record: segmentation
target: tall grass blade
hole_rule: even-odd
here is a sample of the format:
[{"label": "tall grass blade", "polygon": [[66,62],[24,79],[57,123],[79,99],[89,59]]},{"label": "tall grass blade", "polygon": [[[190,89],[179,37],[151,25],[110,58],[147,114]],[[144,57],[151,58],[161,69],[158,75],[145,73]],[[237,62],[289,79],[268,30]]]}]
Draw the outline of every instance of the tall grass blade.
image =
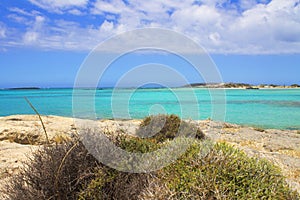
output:
[{"label": "tall grass blade", "polygon": [[44,124],[40,114],[39,113],[36,109],[28,99],[27,97],[24,97],[26,101],[29,105],[34,111],[38,116],[43,128],[45,135],[47,144],[50,144],[47,132]]}]

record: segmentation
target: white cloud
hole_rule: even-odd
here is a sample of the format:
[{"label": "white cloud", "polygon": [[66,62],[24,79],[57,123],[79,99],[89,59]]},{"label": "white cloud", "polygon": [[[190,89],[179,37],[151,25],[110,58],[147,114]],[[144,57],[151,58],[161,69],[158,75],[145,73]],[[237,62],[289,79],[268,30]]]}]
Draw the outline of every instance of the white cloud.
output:
[{"label": "white cloud", "polygon": [[[194,0],[166,0],[162,1],[158,0],[145,1],[137,0],[128,0],[126,4],[121,0],[98,0],[88,3],[88,0],[28,0],[32,3],[50,11],[56,12],[62,14],[67,12],[74,15],[83,15],[79,21],[52,20],[50,16],[46,16],[36,11],[28,11],[18,8],[11,8],[10,10],[13,14],[9,15],[10,18],[21,22],[24,17],[33,18],[26,25],[28,27],[22,41],[27,44],[36,45],[43,47],[59,49],[79,50],[90,50],[98,43],[115,34],[136,28],[151,27],[165,28],[181,32],[192,38],[207,49],[210,53],[235,53],[250,54],[273,53],[300,53],[300,5],[299,0],[272,0],[269,4],[267,0],[262,0],[256,3],[256,0],[242,0],[237,4],[228,5],[228,0],[199,0],[195,3]],[[89,12],[89,19],[94,18],[96,23],[92,23],[89,25],[81,24]],[[0,35],[8,35],[0,26]],[[99,25],[98,19],[103,22]],[[225,3],[227,7],[222,8]]]},{"label": "white cloud", "polygon": [[75,7],[84,7],[87,5],[88,1],[89,0],[29,0],[31,3],[36,5],[46,10],[63,14],[62,10]]},{"label": "white cloud", "polygon": [[109,13],[120,14],[122,12],[127,12],[125,11],[130,9],[126,7],[125,3],[121,0],[115,0],[108,2],[109,1],[98,0],[100,1],[96,1],[96,3],[94,5],[93,13],[96,14],[103,14],[107,12]]},{"label": "white cloud", "polygon": [[33,31],[29,31],[27,32],[26,32],[23,38],[25,44],[31,43],[29,44],[31,44],[37,41],[38,37],[38,33]]},{"label": "white cloud", "polygon": [[27,18],[24,17],[16,14],[10,14],[6,17],[16,22],[21,23],[27,23]]},{"label": "white cloud", "polygon": [[110,33],[113,29],[114,26],[112,22],[104,21],[101,26],[100,29],[101,30],[106,31],[104,32],[109,32]]},{"label": "white cloud", "polygon": [[214,32],[214,33],[209,34],[209,39],[214,43],[212,44],[219,45],[220,43],[220,41],[221,37],[219,33],[218,32]]},{"label": "white cloud", "polygon": [[86,0],[30,0],[31,3],[38,5],[42,7],[47,6],[58,7],[62,8],[76,6],[81,7],[86,5],[88,1]]},{"label": "white cloud", "polygon": [[7,14],[7,19],[8,18],[18,23],[20,23],[26,25],[31,26],[31,19],[33,19],[37,16],[41,15],[41,13],[35,10],[33,10],[29,12],[23,9],[21,9],[16,7],[12,7],[7,9],[12,13],[8,15]]},{"label": "white cloud", "polygon": [[213,8],[206,5],[201,6],[195,5],[193,5],[193,6],[175,11],[171,18],[175,25],[181,28],[181,30],[191,29],[193,27],[202,27],[204,28],[212,26],[217,26],[220,19],[220,14]]},{"label": "white cloud", "polygon": [[35,26],[41,26],[45,20],[46,19],[42,16],[36,16],[35,21]]},{"label": "white cloud", "polygon": [[[257,53],[264,52],[262,53],[291,52],[300,52],[300,32],[300,12],[295,12],[295,10],[299,9],[299,5],[296,7],[294,6],[296,1],[290,0],[284,1],[274,0],[267,5],[258,5],[244,12],[241,17],[237,18],[231,25],[227,25],[229,28],[225,35],[227,35],[226,40],[239,45],[240,49],[244,49],[243,53]],[[251,52],[251,46],[259,49],[258,52]]]},{"label": "white cloud", "polygon": [[77,16],[82,15],[84,14],[84,13],[78,9],[70,9],[72,10],[68,10],[68,13],[75,15],[79,15]]},{"label": "white cloud", "polygon": [[2,26],[0,22],[0,38],[5,38],[6,36],[6,29],[3,25]]},{"label": "white cloud", "polygon": [[23,40],[25,44],[31,44],[29,45],[35,44],[37,43],[39,38],[43,31],[44,27],[45,18],[43,16],[39,16],[39,15],[35,17],[34,21],[31,26],[25,33],[23,37]]},{"label": "white cloud", "polygon": [[41,14],[37,11],[33,10],[30,12],[26,11],[23,9],[21,9],[17,7],[10,7],[12,8],[8,8],[8,10],[14,13],[16,13],[20,15],[27,16],[31,16],[29,17],[36,16],[37,14]]}]

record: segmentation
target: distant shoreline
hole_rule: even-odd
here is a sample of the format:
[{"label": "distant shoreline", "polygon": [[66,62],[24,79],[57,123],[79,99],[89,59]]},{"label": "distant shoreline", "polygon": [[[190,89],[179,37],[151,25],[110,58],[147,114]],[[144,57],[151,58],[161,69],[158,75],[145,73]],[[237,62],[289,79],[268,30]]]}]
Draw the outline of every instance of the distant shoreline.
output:
[{"label": "distant shoreline", "polygon": [[212,88],[231,89],[295,89],[300,88],[300,85],[296,84],[286,85],[265,84],[260,84],[256,85],[241,83],[194,83],[187,85],[183,86],[183,87],[202,88]]},{"label": "distant shoreline", "polygon": [[111,89],[161,89],[170,88],[174,89],[189,88],[194,88],[215,89],[300,89],[300,85],[296,84],[286,85],[264,84],[260,84],[256,85],[241,83],[192,83],[190,84],[177,87],[142,87],[138,88],[134,87],[117,87],[119,88],[113,87],[103,87],[93,88],[85,87],[87,88],[81,87],[83,88],[63,87],[44,87],[46,88],[40,87],[22,87],[4,88],[0,88],[0,90],[30,90],[51,89],[87,89],[85,90],[94,89],[100,90]]},{"label": "distant shoreline", "polygon": [[[127,90],[139,89],[146,90],[159,90],[168,89],[167,87],[161,88],[4,88],[0,88],[0,91],[17,91],[36,90],[61,90],[68,89],[73,90],[71,89],[78,90],[110,90],[108,89],[114,90],[112,89]],[[232,87],[228,88],[224,87],[168,87],[171,89],[204,89],[229,90],[252,90],[242,87]],[[264,87],[260,88],[256,89],[253,90],[258,90],[258,89],[262,90],[283,90],[288,89],[286,90],[300,89],[300,87],[274,87],[270,88]]]}]

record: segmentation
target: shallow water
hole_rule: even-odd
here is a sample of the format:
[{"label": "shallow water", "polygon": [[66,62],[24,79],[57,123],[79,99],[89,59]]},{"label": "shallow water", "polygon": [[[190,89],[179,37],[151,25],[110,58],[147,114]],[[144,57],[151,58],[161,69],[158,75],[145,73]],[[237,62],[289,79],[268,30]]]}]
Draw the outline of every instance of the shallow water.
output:
[{"label": "shallow water", "polygon": [[[97,90],[95,94],[95,103],[91,103],[95,108],[95,113],[97,118],[142,118],[150,114],[163,113],[172,113],[177,114],[184,118],[201,119],[205,119],[210,118],[216,120],[246,125],[251,125],[266,128],[293,129],[300,130],[300,89],[267,89],[255,90],[233,89],[222,90],[218,89],[209,90],[205,89],[184,89],[140,89],[136,90],[130,89],[121,89],[117,90],[107,89]],[[39,90],[0,90],[0,116],[6,116],[16,114],[35,114],[26,102],[24,97],[28,98],[41,114],[48,115],[73,116],[73,89],[41,89]],[[82,107],[76,107],[76,117],[91,117],[91,112],[88,101],[93,94],[91,90],[76,90],[75,99]]]}]

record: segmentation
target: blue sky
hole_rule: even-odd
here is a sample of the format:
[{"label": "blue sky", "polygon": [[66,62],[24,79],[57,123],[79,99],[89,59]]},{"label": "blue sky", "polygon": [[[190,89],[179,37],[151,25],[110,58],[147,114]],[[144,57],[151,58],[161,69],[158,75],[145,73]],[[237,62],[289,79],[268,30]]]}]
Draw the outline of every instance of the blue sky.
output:
[{"label": "blue sky", "polygon": [[[114,35],[139,28],[153,27],[173,30],[186,35],[206,49],[216,64],[225,82],[266,83],[285,84],[300,83],[300,0],[197,0],[166,0],[162,1],[156,0],[145,1],[135,0],[90,0],[2,0],[0,4],[0,88],[29,86],[48,87],[72,87],[78,70],[87,55],[96,45]],[[156,61],[167,64],[187,75],[187,79],[191,82],[202,82],[187,65],[173,58],[162,55],[152,55],[136,56],[132,55],[124,59],[128,68],[137,63]],[[113,84],[114,79],[107,78],[103,84],[107,86]],[[115,73],[122,71],[119,66],[115,68]],[[167,62],[161,61],[171,59]]]}]

